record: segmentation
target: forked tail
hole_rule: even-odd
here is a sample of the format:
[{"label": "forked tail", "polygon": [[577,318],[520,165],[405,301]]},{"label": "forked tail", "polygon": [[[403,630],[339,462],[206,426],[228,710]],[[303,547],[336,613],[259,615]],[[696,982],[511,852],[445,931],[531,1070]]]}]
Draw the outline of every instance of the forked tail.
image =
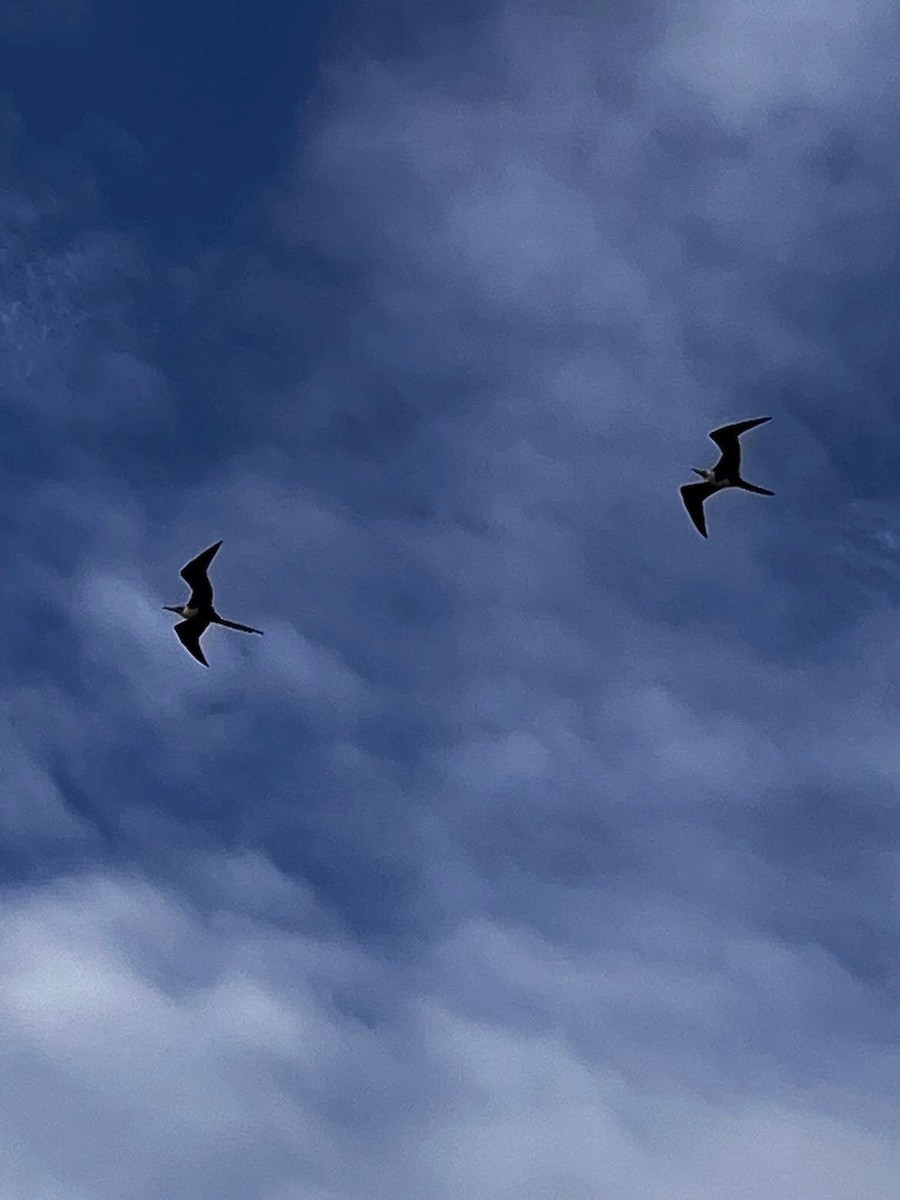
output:
[{"label": "forked tail", "polygon": [[774,492],[756,485],[751,484],[741,479],[737,484],[738,487],[753,493],[768,496],[774,496]]},{"label": "forked tail", "polygon": [[264,634],[261,630],[221,618],[218,614],[211,620],[216,624],[232,629],[249,633]]}]

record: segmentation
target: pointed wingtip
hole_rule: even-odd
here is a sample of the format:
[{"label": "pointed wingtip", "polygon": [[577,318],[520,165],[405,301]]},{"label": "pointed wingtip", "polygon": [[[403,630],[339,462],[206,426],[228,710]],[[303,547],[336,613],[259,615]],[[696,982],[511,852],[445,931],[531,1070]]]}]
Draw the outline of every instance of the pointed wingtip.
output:
[{"label": "pointed wingtip", "polygon": [[[680,491],[683,504],[692,524],[699,534],[705,538],[707,537],[706,524],[702,498],[696,505],[693,499],[698,495],[697,488],[704,489],[704,484],[698,483],[681,485]],[[705,492],[704,498],[709,493]]]}]

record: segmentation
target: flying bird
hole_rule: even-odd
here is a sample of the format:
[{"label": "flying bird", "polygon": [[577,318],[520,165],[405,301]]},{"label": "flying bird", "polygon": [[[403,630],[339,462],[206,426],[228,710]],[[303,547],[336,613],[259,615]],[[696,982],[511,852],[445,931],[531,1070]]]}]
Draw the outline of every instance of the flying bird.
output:
[{"label": "flying bird", "polygon": [[712,469],[692,468],[693,472],[701,476],[702,482],[682,486],[680,490],[684,505],[693,523],[702,536],[708,537],[703,503],[711,496],[722,489],[734,487],[757,494],[769,496],[775,495],[772,491],[747,482],[740,475],[741,457],[740,436],[751,429],[769,421],[771,417],[762,417],[724,426],[711,432],[709,436],[721,451],[721,457]]},{"label": "flying bird", "polygon": [[184,566],[179,574],[192,590],[187,604],[180,606],[164,606],[164,610],[173,612],[185,618],[174,627],[175,633],[187,651],[204,666],[209,666],[200,645],[200,639],[211,623],[248,633],[263,634],[261,630],[221,618],[213,607],[213,589],[208,577],[208,567],[223,542],[219,541],[205,550]]}]

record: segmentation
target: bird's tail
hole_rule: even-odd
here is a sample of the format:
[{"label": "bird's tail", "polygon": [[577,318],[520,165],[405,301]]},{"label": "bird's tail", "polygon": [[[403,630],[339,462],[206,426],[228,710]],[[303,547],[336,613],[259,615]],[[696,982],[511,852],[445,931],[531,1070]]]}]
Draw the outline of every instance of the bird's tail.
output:
[{"label": "bird's tail", "polygon": [[227,620],[217,615],[212,619],[214,623],[229,628],[240,631],[250,633],[262,634],[264,631],[248,626]]},{"label": "bird's tail", "polygon": [[774,496],[774,492],[756,485],[751,484],[743,480],[737,482],[736,486],[744,490],[757,494],[769,496]]}]

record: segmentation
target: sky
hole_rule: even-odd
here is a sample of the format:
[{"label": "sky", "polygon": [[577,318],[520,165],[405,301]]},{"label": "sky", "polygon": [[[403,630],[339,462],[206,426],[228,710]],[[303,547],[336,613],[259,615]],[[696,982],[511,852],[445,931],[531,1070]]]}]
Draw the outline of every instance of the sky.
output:
[{"label": "sky", "polygon": [[[896,1200],[900,1192],[900,889],[900,566],[900,351],[897,340],[900,173],[896,9],[885,0],[607,0],[343,3],[6,0],[0,4],[0,370],[4,624],[0,688],[0,1195],[9,1200]],[[210,630],[205,671],[180,648],[162,606],[184,601],[181,565],[222,538],[212,575],[221,614],[266,630],[264,639]],[[708,542],[687,521],[677,488],[716,459],[708,429],[763,414],[773,420],[745,437],[745,475],[776,498],[731,493],[708,503]]]}]

